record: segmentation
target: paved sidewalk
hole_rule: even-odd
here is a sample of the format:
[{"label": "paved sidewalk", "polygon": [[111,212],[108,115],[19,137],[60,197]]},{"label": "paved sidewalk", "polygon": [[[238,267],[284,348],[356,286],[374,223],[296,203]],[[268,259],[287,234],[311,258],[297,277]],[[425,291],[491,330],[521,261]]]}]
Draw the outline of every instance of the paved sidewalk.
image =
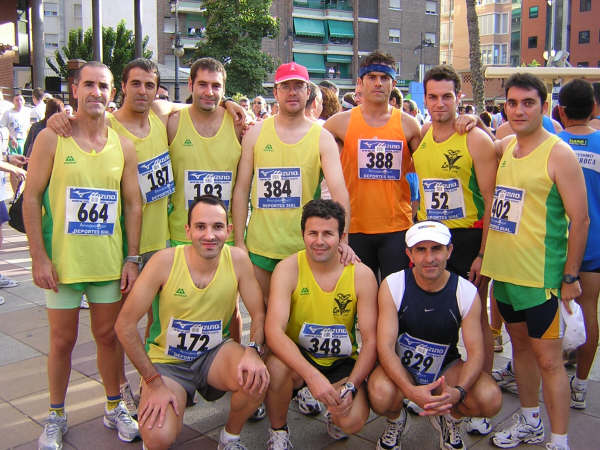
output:
[{"label": "paved sidewalk", "polygon": [[[48,328],[43,292],[34,286],[31,279],[31,263],[25,236],[5,226],[3,226],[4,242],[0,255],[0,272],[20,282],[18,287],[0,290],[6,301],[0,308],[0,429],[0,448],[35,449],[48,406],[46,367],[48,348]],[[82,310],[80,314],[79,338],[73,354],[72,372],[66,403],[70,429],[65,436],[65,449],[132,449],[142,449],[141,441],[128,444],[119,441],[114,431],[106,429],[102,423],[104,394],[95,360],[95,347],[90,330],[89,311]],[[372,414],[368,423],[360,433],[344,441],[334,442],[326,433],[324,416],[309,418],[299,414],[296,404],[291,405],[288,421],[295,449],[372,449],[385,426],[384,420]],[[202,401],[185,411],[185,427],[174,449],[215,449],[219,431],[226,421],[229,395],[211,404]],[[597,357],[587,398],[588,407],[584,412],[571,410],[569,434],[571,449],[576,450],[599,449],[600,411],[600,369]],[[433,430],[427,419],[411,415],[402,442],[404,450],[426,450],[439,448],[438,433]],[[268,420],[257,423],[250,423],[243,429],[242,438],[249,449],[264,449],[267,436]],[[518,398],[514,394],[504,393],[502,410],[492,421],[493,427],[501,427],[512,421],[511,417],[519,408]],[[469,449],[491,449],[489,438],[467,436],[466,442]],[[138,386],[138,376],[129,362],[126,367],[127,376],[134,387]],[[511,352],[509,343],[503,353],[496,356],[496,367],[505,364]],[[549,437],[549,421],[544,414],[547,440]],[[540,445],[519,448],[544,448]],[[249,324],[245,323],[245,340]]]}]

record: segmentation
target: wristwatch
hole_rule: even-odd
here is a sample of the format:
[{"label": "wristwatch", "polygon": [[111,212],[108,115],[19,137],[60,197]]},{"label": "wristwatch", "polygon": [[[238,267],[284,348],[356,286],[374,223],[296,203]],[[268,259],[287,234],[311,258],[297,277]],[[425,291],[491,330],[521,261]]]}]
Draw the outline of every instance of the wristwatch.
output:
[{"label": "wristwatch", "polygon": [[139,255],[129,255],[125,257],[125,262],[130,262],[138,264],[141,264],[142,262],[142,257]]},{"label": "wristwatch", "polygon": [[253,341],[252,341],[248,343],[247,347],[255,349],[260,357],[262,357],[264,353],[264,347],[261,345]]},{"label": "wristwatch", "polygon": [[459,385],[454,386],[459,392],[460,393],[459,404],[463,402],[467,394],[466,390],[461,386]]},{"label": "wristwatch", "polygon": [[347,394],[349,392],[353,393],[352,394],[353,399],[357,392],[357,390],[355,386],[352,382],[348,381],[342,385],[342,389],[340,395],[341,398],[344,398]]},{"label": "wristwatch", "polygon": [[575,282],[576,281],[580,280],[580,278],[577,274],[577,276],[575,276],[568,274],[564,274],[562,280],[563,282],[567,284],[571,284]]}]

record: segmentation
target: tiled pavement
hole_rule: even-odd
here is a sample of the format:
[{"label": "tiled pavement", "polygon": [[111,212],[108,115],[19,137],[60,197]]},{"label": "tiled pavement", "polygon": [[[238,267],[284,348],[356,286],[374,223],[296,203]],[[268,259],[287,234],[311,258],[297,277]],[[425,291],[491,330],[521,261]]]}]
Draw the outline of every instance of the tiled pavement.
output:
[{"label": "tiled pavement", "polygon": [[[37,440],[48,405],[46,366],[48,350],[48,328],[42,291],[33,285],[30,272],[31,266],[26,240],[23,235],[3,226],[4,244],[0,254],[0,272],[21,282],[18,287],[0,290],[6,301],[0,308],[0,448],[35,449]],[[141,449],[141,441],[128,444],[119,441],[115,432],[105,428],[102,423],[104,395],[95,360],[95,348],[89,328],[89,313],[81,310],[78,342],[74,350],[71,379],[66,402],[70,428],[65,438],[64,449]],[[327,437],[324,417],[308,418],[299,414],[296,406],[292,403],[288,420],[295,449],[367,449],[375,447],[375,443],[384,426],[384,420],[373,415],[363,430],[344,441],[336,442]],[[227,419],[228,400],[228,396],[212,404],[202,401],[185,411],[185,426],[174,449],[215,449],[219,431]],[[588,408],[584,411],[571,411],[569,432],[571,448],[575,450],[600,449],[600,370],[597,358],[588,395]],[[426,419],[411,416],[402,441],[404,449],[425,450],[439,448],[438,437]],[[268,424],[266,420],[258,423],[250,423],[244,428],[242,439],[251,450],[265,448]],[[504,393],[502,410],[492,421],[493,427],[500,427],[510,422],[519,405],[516,395]],[[469,437],[465,438],[470,449],[492,449],[488,437]],[[496,355],[496,366],[504,364],[510,355],[510,345],[506,345],[504,353]],[[126,372],[131,383],[137,387],[138,379],[134,368],[128,362]],[[537,446],[523,446],[530,449]],[[544,414],[547,427],[549,422]]]}]

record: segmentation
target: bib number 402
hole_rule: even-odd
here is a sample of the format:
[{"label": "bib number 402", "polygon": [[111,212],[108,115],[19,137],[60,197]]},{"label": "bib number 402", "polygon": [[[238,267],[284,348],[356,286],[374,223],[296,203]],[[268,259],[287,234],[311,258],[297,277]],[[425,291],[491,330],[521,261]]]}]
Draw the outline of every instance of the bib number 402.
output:
[{"label": "bib number 402", "polygon": [[494,218],[507,220],[509,219],[508,214],[510,210],[510,201],[506,200],[502,200],[497,198],[493,201],[491,213]]}]

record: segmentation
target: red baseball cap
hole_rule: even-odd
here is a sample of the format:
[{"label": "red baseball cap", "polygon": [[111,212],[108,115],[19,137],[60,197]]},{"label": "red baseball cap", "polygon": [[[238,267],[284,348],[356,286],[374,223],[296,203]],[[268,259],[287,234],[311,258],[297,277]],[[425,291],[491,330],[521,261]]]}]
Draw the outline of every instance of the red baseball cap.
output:
[{"label": "red baseball cap", "polygon": [[290,80],[301,80],[299,81],[309,82],[309,75],[306,67],[303,66],[294,62],[291,62],[280,65],[277,70],[275,76],[275,84],[276,84]]}]

